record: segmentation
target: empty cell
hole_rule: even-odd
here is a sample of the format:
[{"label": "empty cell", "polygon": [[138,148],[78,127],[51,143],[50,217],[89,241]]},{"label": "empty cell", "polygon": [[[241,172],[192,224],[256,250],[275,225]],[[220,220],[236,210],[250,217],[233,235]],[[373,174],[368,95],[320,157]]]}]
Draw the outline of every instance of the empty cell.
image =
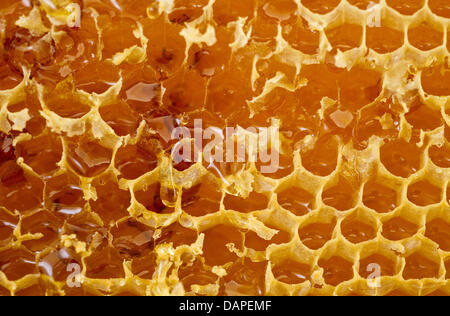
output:
[{"label": "empty cell", "polygon": [[387,213],[394,210],[398,205],[398,192],[376,181],[372,180],[365,184],[364,188],[363,203],[368,207],[380,213]]},{"label": "empty cell", "polygon": [[403,46],[404,42],[404,32],[390,28],[382,25],[383,26],[367,27],[366,30],[366,43],[368,47],[381,54],[391,53]]},{"label": "empty cell", "polygon": [[396,241],[405,239],[411,237],[417,233],[419,227],[417,225],[406,220],[401,217],[396,217],[389,220],[383,224],[383,228],[382,235],[386,238],[390,240]]},{"label": "empty cell", "polygon": [[331,29],[327,29],[326,32],[327,37],[331,45],[336,49],[343,51],[345,51],[361,46],[363,31],[363,27],[359,25],[346,23]]},{"label": "empty cell", "polygon": [[327,284],[334,286],[336,286],[344,282],[352,279],[354,275],[353,272],[353,264],[345,259],[339,256],[334,256],[328,259],[320,259],[318,264],[324,271],[323,276]]},{"label": "empty cell", "polygon": [[408,199],[415,204],[419,206],[426,206],[439,203],[442,199],[442,189],[433,185],[426,180],[422,180],[413,184],[408,187]]},{"label": "empty cell", "polygon": [[242,197],[229,194],[225,194],[224,203],[225,209],[229,210],[233,210],[244,213],[247,213],[267,209],[269,200],[266,195],[252,191],[247,198],[242,198]]},{"label": "empty cell", "polygon": [[357,194],[357,190],[352,183],[343,177],[340,177],[338,183],[332,187],[327,189],[323,192],[322,197],[323,202],[327,205],[335,208],[340,211],[346,211],[352,209],[356,204],[355,198]]},{"label": "empty cell", "polygon": [[301,0],[301,3],[307,8],[314,13],[322,14],[326,14],[332,11],[333,10],[340,4],[341,0]]},{"label": "empty cell", "polygon": [[310,279],[311,273],[311,268],[309,265],[288,259],[282,262],[277,264],[272,268],[272,272],[275,278],[279,281],[288,284],[299,284],[304,282]]},{"label": "empty cell", "polygon": [[393,8],[398,12],[405,15],[411,15],[415,13],[419,10],[424,6],[425,0],[386,0],[386,2],[389,6]]},{"label": "empty cell", "polygon": [[447,221],[437,218],[427,223],[425,236],[437,243],[442,250],[446,251],[450,251],[450,225]]},{"label": "empty cell", "polygon": [[310,193],[300,188],[296,187],[292,187],[278,193],[277,194],[278,204],[285,209],[297,216],[302,216],[307,214],[313,210],[313,206],[314,196]]},{"label": "empty cell", "polygon": [[395,267],[395,262],[388,258],[380,254],[375,253],[375,254],[369,256],[360,260],[360,266],[359,275],[364,278],[376,277],[387,276],[393,276],[396,274]]},{"label": "empty cell", "polygon": [[430,147],[429,152],[429,156],[432,162],[437,166],[441,168],[450,168],[450,144],[446,142],[442,147],[434,146]]},{"label": "empty cell", "polygon": [[355,219],[347,218],[342,222],[341,227],[341,231],[344,237],[349,241],[356,244],[370,240],[376,238],[376,229],[371,225],[359,220]]},{"label": "empty cell", "polygon": [[410,43],[415,47],[423,51],[427,51],[435,48],[443,44],[444,35],[441,31],[434,28],[426,23],[423,23],[413,28],[410,28],[408,32],[408,38]]},{"label": "empty cell", "polygon": [[406,258],[406,265],[403,272],[403,277],[405,280],[414,279],[435,278],[438,278],[439,274],[439,265],[435,262],[430,260],[425,256],[419,253],[414,253]]},{"label": "empty cell", "polygon": [[336,224],[335,220],[330,223],[313,223],[299,229],[299,235],[300,239],[304,245],[313,250],[317,250],[323,247],[325,243],[332,239],[333,234]]},{"label": "empty cell", "polygon": [[382,146],[380,151],[381,161],[388,171],[394,175],[406,178],[420,170],[421,164],[421,149],[414,144],[408,143],[402,140],[397,140],[395,141],[391,141]]},{"label": "empty cell", "polygon": [[450,3],[446,0],[429,0],[428,2],[428,6],[431,10],[434,13],[439,16],[447,18],[450,18]]}]

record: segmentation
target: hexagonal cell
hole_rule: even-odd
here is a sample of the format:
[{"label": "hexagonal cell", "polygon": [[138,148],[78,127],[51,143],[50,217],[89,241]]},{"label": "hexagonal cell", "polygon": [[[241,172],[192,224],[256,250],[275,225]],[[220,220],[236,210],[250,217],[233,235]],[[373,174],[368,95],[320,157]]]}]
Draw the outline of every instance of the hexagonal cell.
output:
[{"label": "hexagonal cell", "polygon": [[44,185],[41,179],[31,174],[27,174],[20,166],[13,161],[7,161],[0,165],[0,205],[9,210],[16,210],[22,213],[34,210],[42,205],[42,200]]},{"label": "hexagonal cell", "polygon": [[173,247],[178,247],[182,245],[191,245],[196,241],[198,236],[197,231],[186,228],[178,223],[176,223],[162,229],[161,236],[156,240],[156,244],[168,243],[172,243]]},{"label": "hexagonal cell", "polygon": [[132,260],[131,269],[134,275],[138,276],[139,278],[146,279],[152,279],[155,271],[156,269],[156,256],[153,252],[149,254],[149,255],[136,258]]},{"label": "hexagonal cell", "polygon": [[62,249],[55,250],[41,257],[38,263],[38,265],[40,272],[51,277],[58,282],[62,282],[67,281],[68,277],[72,272],[70,265],[73,264],[79,266],[81,272],[81,264],[82,266],[81,258],[74,250],[66,248],[60,248]]},{"label": "hexagonal cell", "polygon": [[421,165],[421,149],[414,144],[408,143],[402,140],[388,142],[382,146],[380,152],[381,161],[386,168],[391,174],[405,178],[406,178],[415,173],[420,169]]},{"label": "hexagonal cell", "polygon": [[199,260],[196,260],[192,263],[185,263],[179,268],[178,272],[178,276],[184,287],[187,292],[192,291],[192,285],[202,285],[204,286],[210,284],[215,284],[218,278],[218,276],[206,268]]},{"label": "hexagonal cell", "polygon": [[318,263],[320,267],[324,269],[323,277],[324,277],[326,283],[333,286],[337,286],[343,282],[350,280],[354,277],[353,270],[353,264],[345,259],[339,256],[334,256],[328,259],[320,259]]},{"label": "hexagonal cell", "polygon": [[387,4],[398,12],[405,15],[412,15],[423,7],[425,2],[424,0],[386,0]]},{"label": "hexagonal cell", "polygon": [[87,269],[86,271],[86,275],[88,278],[99,279],[124,278],[125,274],[123,267],[123,259],[120,254],[119,251],[109,246],[99,246],[89,257],[85,258],[84,263]]},{"label": "hexagonal cell", "polygon": [[114,131],[118,136],[134,135],[139,125],[139,118],[137,114],[133,111],[127,103],[123,102],[118,102],[120,103],[100,107],[99,111],[102,118]]},{"label": "hexagonal cell", "polygon": [[445,64],[442,64],[426,68],[422,71],[422,75],[421,80],[423,90],[424,89],[425,93],[436,96],[450,96],[450,71]]},{"label": "hexagonal cell", "polygon": [[[288,176],[294,172],[293,154],[288,154],[286,155],[277,153],[276,151],[274,150],[270,152],[271,156],[270,155],[271,159],[268,163],[263,163],[259,158],[255,165],[258,171],[263,175],[270,178],[275,179],[281,179]],[[277,163],[274,163],[277,161],[274,159],[278,159]],[[278,157],[273,159],[273,157]]]},{"label": "hexagonal cell", "polygon": [[116,154],[115,161],[115,166],[120,172],[123,177],[130,180],[136,179],[145,174],[152,171],[157,167],[158,161],[155,149],[151,149],[151,144],[140,144],[136,145],[128,145],[128,146],[119,148]]},{"label": "hexagonal cell", "polygon": [[248,248],[253,249],[257,251],[265,251],[271,244],[278,245],[288,243],[291,239],[291,235],[287,232],[268,223],[264,223],[265,226],[272,229],[279,231],[272,239],[266,240],[258,236],[258,234],[252,231],[245,232],[245,241],[244,245]]},{"label": "hexagonal cell", "polygon": [[67,151],[67,161],[74,171],[78,173],[80,176],[89,177],[93,177],[98,175],[105,171],[110,166],[112,155],[112,151],[91,140],[87,137],[75,137],[70,139],[66,139]]},{"label": "hexagonal cell", "polygon": [[294,261],[289,259],[277,264],[272,268],[272,272],[274,276],[278,281],[288,284],[299,284],[304,282],[310,279],[311,275],[311,266],[307,264]]},{"label": "hexagonal cell", "polygon": [[372,49],[378,53],[383,54],[389,53],[393,52],[403,46],[404,42],[404,33],[398,30],[390,28],[382,24],[381,26],[367,27],[366,32],[366,43],[368,48]]},{"label": "hexagonal cell", "polygon": [[241,249],[242,244],[243,240],[242,233],[238,229],[233,226],[225,225],[219,225],[207,230],[203,232],[205,236],[203,248],[205,260],[205,263],[210,266],[216,266],[223,265],[229,262],[234,262],[238,258],[236,254],[230,251],[226,244],[233,243],[237,249]]},{"label": "hexagonal cell", "polygon": [[23,242],[24,246],[25,246],[32,251],[41,251],[48,247],[56,245],[62,229],[63,221],[50,212],[45,210],[36,213],[23,219],[21,226],[21,233],[24,234],[42,234],[42,237],[37,239],[27,240]]},{"label": "hexagonal cell", "polygon": [[398,192],[384,185],[376,180],[371,180],[365,184],[364,188],[363,201],[364,205],[380,213],[387,213],[392,211],[397,208],[398,204]]},{"label": "hexagonal cell", "polygon": [[129,215],[127,210],[130,205],[131,197],[129,191],[121,190],[118,185],[116,178],[112,174],[107,174],[94,180],[92,184],[96,190],[97,194],[97,201],[90,200],[89,202],[93,211],[97,213],[107,226],[111,221],[116,221]]},{"label": "hexagonal cell", "polygon": [[340,4],[341,0],[323,0],[325,1],[319,0],[301,0],[301,3],[307,8],[314,13],[322,14],[326,14],[332,11],[333,10]]},{"label": "hexagonal cell", "polygon": [[447,221],[437,218],[427,223],[425,236],[430,239],[437,243],[442,250],[446,251],[450,251],[450,225]]},{"label": "hexagonal cell", "polygon": [[414,279],[435,278],[438,278],[439,274],[439,264],[435,262],[430,260],[426,257],[419,253],[414,253],[406,258],[406,265],[403,272],[403,277],[405,280]]},{"label": "hexagonal cell", "polygon": [[166,214],[174,212],[174,208],[166,206],[164,202],[162,201],[161,196],[161,186],[159,182],[157,182],[139,191],[135,192],[135,196],[136,200],[144,206],[148,210],[160,214]]},{"label": "hexagonal cell", "polygon": [[114,247],[124,258],[128,259],[145,255],[152,251],[154,247],[154,230],[144,225],[133,219],[129,219],[125,221],[115,225],[110,230],[113,239],[112,243]]},{"label": "hexagonal cell", "polygon": [[293,48],[298,50],[305,54],[309,54],[312,55],[317,54],[320,44],[320,32],[310,29],[309,24],[304,18],[300,18],[300,22],[297,23],[292,26],[286,27],[283,33],[283,37]]},{"label": "hexagonal cell", "polygon": [[360,220],[357,216],[350,215],[341,223],[341,231],[344,237],[350,242],[355,244],[364,242],[376,238],[376,228],[373,223],[368,223],[368,218],[364,219],[361,216]]},{"label": "hexagonal cell", "polygon": [[304,245],[311,249],[316,250],[322,248],[327,241],[331,240],[336,224],[335,218],[332,222],[328,223],[312,223],[306,226],[299,229],[299,235],[300,239]]},{"label": "hexagonal cell", "polygon": [[442,126],[444,122],[440,110],[431,109],[431,108],[421,102],[417,100],[411,105],[411,107],[409,111],[405,117],[410,124],[415,128],[420,129],[424,131],[430,131]]},{"label": "hexagonal cell", "polygon": [[363,32],[363,28],[359,25],[346,23],[331,29],[326,30],[326,34],[329,41],[334,48],[341,51],[345,51],[361,46]]},{"label": "hexagonal cell", "polygon": [[230,210],[234,210],[240,212],[247,213],[267,209],[269,200],[266,195],[252,191],[247,199],[242,197],[229,194],[225,194],[224,203],[225,209]]},{"label": "hexagonal cell", "polygon": [[265,295],[265,275],[267,266],[267,262],[254,262],[247,258],[241,258],[234,263],[227,271],[227,275],[221,279],[220,286],[219,295],[236,296],[258,296]]},{"label": "hexagonal cell", "polygon": [[46,208],[62,215],[69,216],[79,214],[83,209],[86,202],[84,199],[84,195],[79,178],[71,173],[66,173],[48,180],[46,186]]},{"label": "hexagonal cell", "polygon": [[408,38],[410,43],[415,47],[423,51],[427,51],[433,49],[442,45],[443,43],[444,35],[441,31],[434,28],[426,23],[421,24],[408,30]]},{"label": "hexagonal cell", "polygon": [[0,271],[2,271],[10,281],[15,281],[20,279],[28,275],[37,273],[35,258],[34,254],[28,251],[20,249],[18,250],[11,249],[7,250],[0,251]]},{"label": "hexagonal cell", "polygon": [[440,203],[442,199],[442,189],[437,187],[425,180],[424,180],[411,184],[408,188],[408,199],[413,203],[417,205],[422,207],[434,204]]},{"label": "hexagonal cell", "polygon": [[10,214],[5,211],[0,209],[0,247],[3,247],[8,245],[9,243],[14,237],[13,233],[18,223],[18,218]]},{"label": "hexagonal cell", "polygon": [[322,199],[325,204],[334,208],[340,211],[346,211],[353,208],[356,204],[355,198],[357,193],[357,189],[352,185],[352,183],[345,178],[340,176],[337,184],[336,185],[325,190],[322,195]]},{"label": "hexagonal cell", "polygon": [[335,138],[331,137],[323,137],[319,138],[313,150],[307,151],[302,151],[302,164],[307,170],[316,175],[321,176],[327,176],[336,170],[339,151],[338,142]]},{"label": "hexagonal cell", "polygon": [[46,175],[58,169],[57,163],[60,162],[62,155],[62,147],[61,140],[57,137],[53,135],[46,135],[34,138],[28,141],[20,142],[16,147],[17,155],[24,158],[24,162],[30,166],[35,172],[41,175]]},{"label": "hexagonal cell", "polygon": [[429,152],[429,156],[433,163],[437,166],[441,168],[450,168],[450,145],[449,143],[445,143],[442,147],[434,146],[430,147]]},{"label": "hexagonal cell", "polygon": [[277,200],[279,205],[292,213],[297,216],[302,216],[307,214],[313,210],[313,206],[314,196],[310,193],[298,187],[292,187],[277,193]]},{"label": "hexagonal cell", "polygon": [[382,235],[386,238],[390,240],[396,241],[405,239],[411,237],[416,234],[419,228],[417,225],[406,220],[401,217],[396,217],[389,220],[383,224],[383,228]]},{"label": "hexagonal cell", "polygon": [[360,266],[359,275],[364,278],[368,278],[375,273],[379,272],[381,276],[394,276],[396,273],[396,269],[395,262],[388,258],[380,254],[376,253],[360,260]]},{"label": "hexagonal cell", "polygon": [[184,190],[182,196],[182,209],[187,213],[193,216],[203,216],[209,214],[218,212],[220,209],[220,203],[222,196],[221,190],[216,181],[209,177],[204,177],[200,182],[200,183],[187,190]]},{"label": "hexagonal cell", "polygon": [[429,0],[428,2],[428,6],[431,10],[434,13],[439,16],[447,18],[450,18],[450,6],[447,0]]},{"label": "hexagonal cell", "polygon": [[73,93],[72,90],[71,84],[63,81],[57,85],[56,89],[53,90],[44,96],[44,101],[46,106],[52,111],[58,115],[65,118],[71,118],[73,119],[80,118],[87,114],[91,110],[91,106],[88,103],[80,101],[80,98]]}]

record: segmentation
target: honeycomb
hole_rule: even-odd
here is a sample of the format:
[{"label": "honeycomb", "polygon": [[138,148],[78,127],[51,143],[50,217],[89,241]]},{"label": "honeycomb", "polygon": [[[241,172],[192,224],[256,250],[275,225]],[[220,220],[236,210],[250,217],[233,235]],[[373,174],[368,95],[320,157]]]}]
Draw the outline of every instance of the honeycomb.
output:
[{"label": "honeycomb", "polygon": [[[0,11],[0,295],[299,295],[448,296],[450,291],[450,1],[446,0],[11,0],[1,0]],[[175,145],[170,133],[179,126],[192,128],[196,119],[202,119],[203,126],[280,127],[280,168],[274,173],[264,172],[265,161],[223,162],[175,161],[170,153]]]}]

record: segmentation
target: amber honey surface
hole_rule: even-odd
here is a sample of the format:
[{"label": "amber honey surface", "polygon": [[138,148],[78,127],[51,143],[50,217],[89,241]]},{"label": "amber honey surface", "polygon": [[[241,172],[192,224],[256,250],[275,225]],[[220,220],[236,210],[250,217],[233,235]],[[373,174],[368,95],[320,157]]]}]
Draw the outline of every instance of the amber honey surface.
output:
[{"label": "amber honey surface", "polygon": [[[1,0],[0,13],[0,295],[412,295],[450,295],[450,2],[445,0],[208,0]],[[279,168],[273,173],[263,172],[266,161],[205,162],[173,161],[171,131],[180,126],[192,128],[196,119],[202,119],[203,127],[280,127]]]}]

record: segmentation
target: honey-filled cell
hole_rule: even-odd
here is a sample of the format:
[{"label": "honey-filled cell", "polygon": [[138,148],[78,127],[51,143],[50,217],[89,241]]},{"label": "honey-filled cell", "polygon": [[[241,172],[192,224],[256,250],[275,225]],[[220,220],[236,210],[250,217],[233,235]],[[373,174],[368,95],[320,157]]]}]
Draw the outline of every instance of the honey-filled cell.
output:
[{"label": "honey-filled cell", "polygon": [[[414,295],[449,296],[447,281],[450,275],[449,212],[450,129],[448,99],[450,95],[449,32],[450,3],[444,0],[170,0],[110,0],[19,1],[0,0],[0,296],[60,295],[73,296],[136,296],[179,295],[196,296],[359,295]],[[378,271],[381,275],[380,287],[373,291],[365,285]],[[82,285],[73,287],[69,281],[79,270]]]}]

